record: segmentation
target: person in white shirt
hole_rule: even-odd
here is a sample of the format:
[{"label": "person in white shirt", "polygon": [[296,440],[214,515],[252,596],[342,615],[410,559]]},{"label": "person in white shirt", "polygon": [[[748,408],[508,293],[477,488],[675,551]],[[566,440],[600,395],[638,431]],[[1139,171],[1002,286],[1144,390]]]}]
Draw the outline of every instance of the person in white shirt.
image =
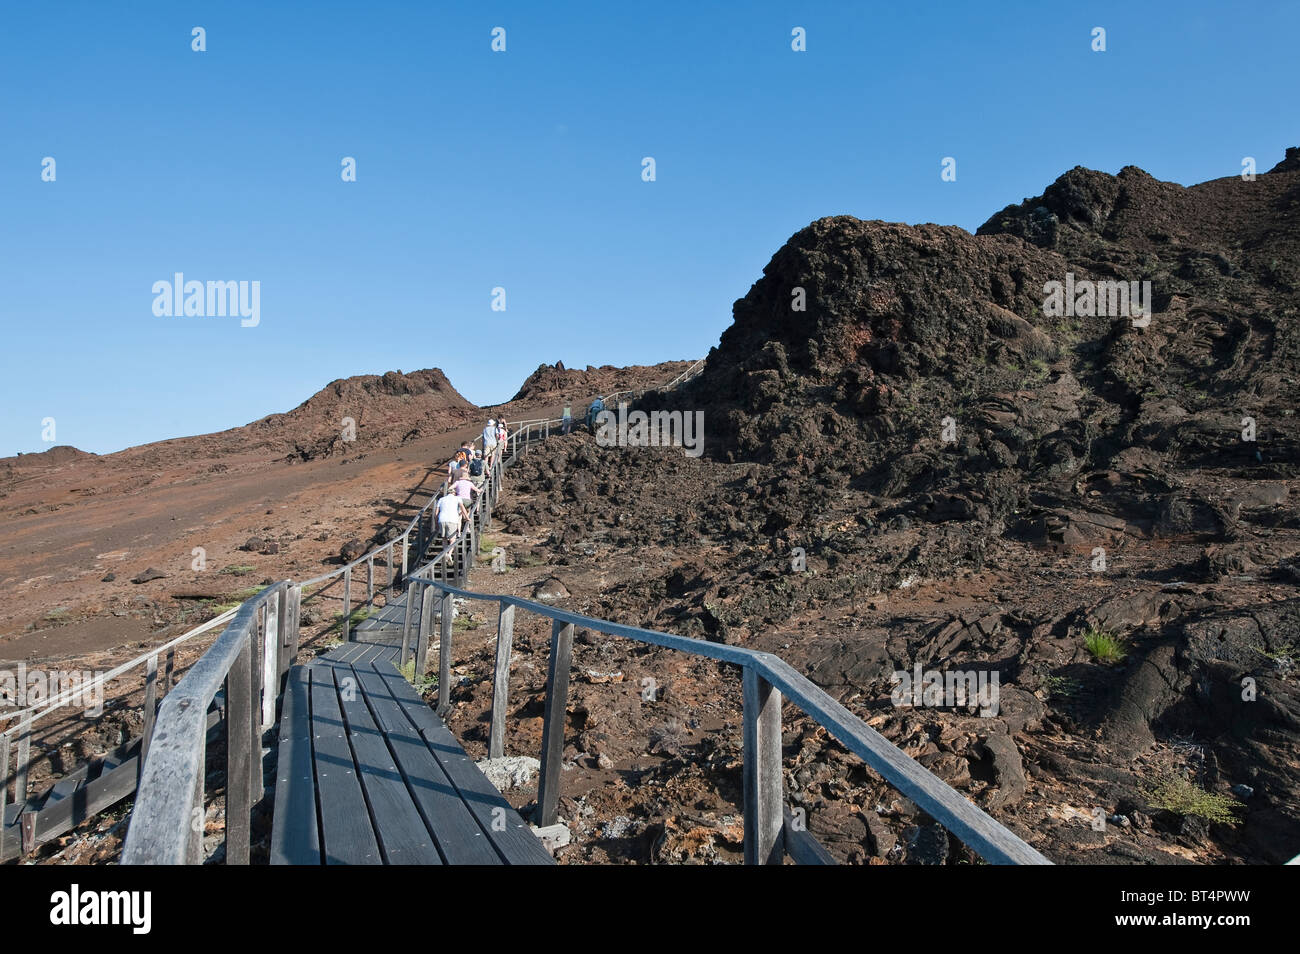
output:
[{"label": "person in white shirt", "polygon": [[490,419],[484,429],[483,434],[484,454],[485,458],[489,457],[491,452],[496,448],[497,442],[497,427],[495,419]]},{"label": "person in white shirt", "polygon": [[468,513],[462,500],[453,492],[449,491],[438,500],[436,505],[436,517],[443,540],[450,540],[460,531],[462,520],[468,520]]}]

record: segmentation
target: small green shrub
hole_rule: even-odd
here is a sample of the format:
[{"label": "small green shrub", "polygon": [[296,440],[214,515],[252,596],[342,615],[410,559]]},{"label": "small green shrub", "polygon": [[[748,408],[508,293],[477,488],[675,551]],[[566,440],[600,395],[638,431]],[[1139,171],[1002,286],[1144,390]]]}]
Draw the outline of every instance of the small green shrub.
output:
[{"label": "small green shrub", "polygon": [[1108,631],[1090,627],[1084,634],[1084,648],[1100,663],[1115,663],[1124,659],[1127,654],[1123,641]]},{"label": "small green shrub", "polygon": [[1235,813],[1243,807],[1241,802],[1229,796],[1209,792],[1182,776],[1171,775],[1160,778],[1144,793],[1153,807],[1167,810],[1183,816],[1194,815],[1212,822],[1234,825],[1240,823]]},{"label": "small green shrub", "polygon": [[436,675],[431,674],[416,676],[415,671],[415,660],[412,659],[398,668],[404,678],[416,688],[417,692],[422,694],[436,687],[438,681]]}]

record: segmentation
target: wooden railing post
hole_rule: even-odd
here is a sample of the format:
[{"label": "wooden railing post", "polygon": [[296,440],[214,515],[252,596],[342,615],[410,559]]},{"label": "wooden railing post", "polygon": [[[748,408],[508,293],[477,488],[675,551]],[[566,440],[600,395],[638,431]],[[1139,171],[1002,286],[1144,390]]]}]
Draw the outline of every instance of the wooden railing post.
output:
[{"label": "wooden railing post", "polygon": [[743,768],[744,790],[744,858],[746,864],[780,864],[783,859],[783,789],[781,735],[781,693],[759,675],[752,665],[746,665],[743,670]]},{"label": "wooden railing post", "polygon": [[10,738],[8,734],[0,734],[0,858],[5,857],[5,846],[7,835],[7,827],[3,823],[5,808],[7,804],[7,793],[9,781],[9,768]]},{"label": "wooden railing post", "polygon": [[444,716],[450,708],[451,676],[450,668],[451,660],[452,621],[453,606],[450,594],[443,592],[441,596],[440,630],[439,641],[439,674],[437,715]]},{"label": "wooden railing post", "polygon": [[203,859],[203,840],[206,823],[206,814],[204,802],[205,784],[206,747],[205,740],[201,738],[199,745],[198,771],[194,782],[194,800],[189,822],[190,828],[186,849],[186,864],[193,865],[201,864]]},{"label": "wooden railing post", "polygon": [[[262,736],[262,726],[259,714],[254,711],[247,721],[246,730],[249,734],[250,761],[249,765],[250,803],[255,804],[262,799],[264,792]],[[257,688],[256,673],[258,667],[256,633],[251,631],[245,642],[247,651],[242,647],[234,667],[246,669],[250,690],[255,693]],[[257,710],[256,702],[252,702],[252,709]]]},{"label": "wooden railing post", "polygon": [[16,754],[14,785],[14,803],[20,812],[24,811],[27,797],[27,789],[28,769],[30,757],[30,743],[32,724],[30,720],[23,723],[20,729]]},{"label": "wooden railing post", "polygon": [[[251,674],[249,660],[250,648],[246,641],[226,678],[227,706],[226,864],[247,865],[250,859],[252,792],[252,764],[254,753],[247,726],[254,719]],[[260,744],[255,753],[260,757]]]},{"label": "wooden railing post", "polygon": [[374,596],[374,564],[373,555],[367,557],[367,603],[373,602]]},{"label": "wooden railing post", "polygon": [[432,586],[423,585],[419,587],[422,593],[421,606],[421,613],[417,638],[414,672],[415,676],[422,676],[427,668],[427,658],[429,641],[433,627],[433,612],[437,597],[437,593]]},{"label": "wooden railing post", "polygon": [[556,620],[553,623],[546,689],[541,762],[539,780],[537,825],[543,827],[556,823],[567,705],[567,698],[571,661],[574,625]]},{"label": "wooden railing post", "polygon": [[286,633],[287,637],[285,641],[286,651],[281,667],[281,674],[287,673],[288,669],[294,665],[298,651],[301,621],[302,588],[300,584],[295,584],[289,587],[290,600],[289,598],[290,617]]},{"label": "wooden railing post", "polygon": [[386,599],[391,598],[394,591],[394,554],[391,540],[387,549],[387,569],[388,577],[385,595]]},{"label": "wooden railing post", "polygon": [[140,751],[138,759],[137,786],[142,775],[153,733],[157,709],[157,692],[158,658],[156,652],[147,661],[145,675],[145,691],[142,716],[143,722]]},{"label": "wooden railing post", "polygon": [[405,665],[411,644],[410,635],[414,609],[414,603],[417,598],[421,598],[422,587],[408,582],[406,588],[406,601],[404,609],[402,636],[399,658],[399,668]]},{"label": "wooden railing post", "polygon": [[502,604],[500,609],[498,634],[495,659],[489,749],[489,758],[500,758],[504,756],[504,736],[509,684],[509,670],[512,647],[515,607],[511,605]]},{"label": "wooden railing post", "polygon": [[344,571],[344,586],[342,627],[343,641],[346,642],[351,640],[350,628],[351,601],[351,567],[349,564]]},{"label": "wooden railing post", "polygon": [[276,703],[279,694],[279,665],[278,658],[279,636],[279,598],[278,594],[264,602],[265,622],[263,645],[262,730],[266,729],[275,723]]},{"label": "wooden railing post", "polygon": [[403,545],[402,550],[401,573],[401,579],[405,581],[409,565],[410,537],[408,532],[402,536]]}]

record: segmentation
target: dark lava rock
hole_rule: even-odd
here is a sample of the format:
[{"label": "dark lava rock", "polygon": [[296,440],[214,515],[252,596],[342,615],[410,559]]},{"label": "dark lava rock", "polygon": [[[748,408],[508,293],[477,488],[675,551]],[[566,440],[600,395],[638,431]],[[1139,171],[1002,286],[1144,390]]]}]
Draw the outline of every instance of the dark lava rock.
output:
[{"label": "dark lava rock", "polygon": [[149,567],[132,578],[131,582],[135,584],[140,584],[158,579],[166,578],[169,575],[153,567]]}]

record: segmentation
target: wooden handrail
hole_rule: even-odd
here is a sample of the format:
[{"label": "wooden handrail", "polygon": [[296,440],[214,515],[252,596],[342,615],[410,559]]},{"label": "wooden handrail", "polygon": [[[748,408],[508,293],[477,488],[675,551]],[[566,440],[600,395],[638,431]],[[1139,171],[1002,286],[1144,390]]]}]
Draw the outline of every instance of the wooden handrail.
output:
[{"label": "wooden handrail", "polygon": [[[1000,864],[1050,864],[1045,857],[907,755],[774,654],[614,623],[514,596],[473,592],[434,576],[459,546],[466,573],[478,547],[475,519],[491,510],[505,467],[530,445],[534,428],[544,437],[551,421],[525,423],[508,436],[506,447],[495,455],[468,525],[431,559],[403,574],[407,605],[400,663],[414,650],[418,671],[423,672],[436,607],[439,631],[438,711],[445,714],[451,699],[452,597],[497,603],[500,609],[488,754],[502,756],[511,649],[517,609],[552,620],[538,803],[539,823],[556,821],[573,635],[577,627],[718,661],[741,668],[746,863],[779,863],[787,853],[799,860],[824,861],[827,855],[804,831],[788,836],[781,761],[781,707],[788,700],[988,862]],[[297,645],[297,597],[302,587],[342,571],[299,584],[279,582],[243,604],[224,633],[179,683],[160,708],[121,859],[124,864],[198,862],[203,828],[190,823],[203,806],[205,712],[224,682],[229,693],[227,862],[248,863],[248,813],[261,797],[261,736],[273,719],[275,701]],[[371,554],[408,540],[433,501],[425,505],[404,533]],[[255,689],[258,658],[263,659],[260,707]],[[408,636],[413,621],[419,627],[414,646]]]}]

